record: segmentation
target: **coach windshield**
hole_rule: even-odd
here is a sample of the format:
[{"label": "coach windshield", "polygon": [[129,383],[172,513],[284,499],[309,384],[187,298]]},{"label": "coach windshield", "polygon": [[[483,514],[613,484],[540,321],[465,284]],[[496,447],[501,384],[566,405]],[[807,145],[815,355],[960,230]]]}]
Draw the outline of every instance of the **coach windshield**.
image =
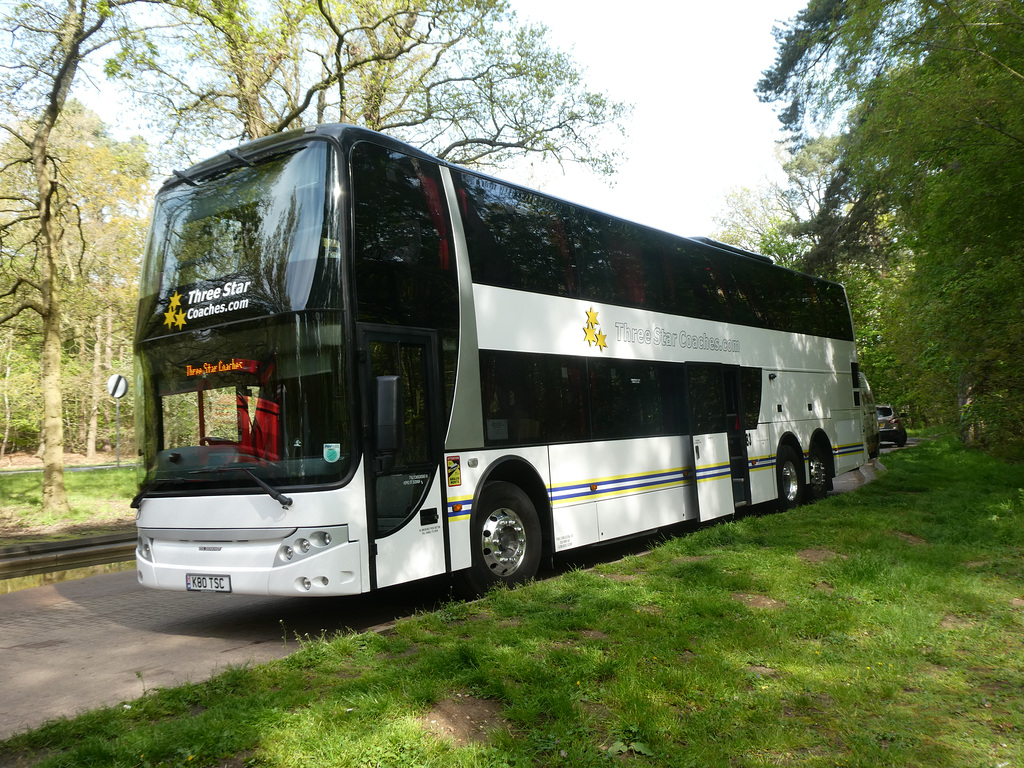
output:
[{"label": "coach windshield", "polygon": [[334,226],[335,176],[329,144],[318,141],[292,148],[255,162],[243,159],[236,165],[174,185],[158,196],[145,259],[136,335],[137,426],[145,481],[151,489],[211,491],[222,488],[255,488],[261,482],[278,487],[338,482],[347,475],[353,453],[344,364],[344,323],[340,295],[340,238]]}]

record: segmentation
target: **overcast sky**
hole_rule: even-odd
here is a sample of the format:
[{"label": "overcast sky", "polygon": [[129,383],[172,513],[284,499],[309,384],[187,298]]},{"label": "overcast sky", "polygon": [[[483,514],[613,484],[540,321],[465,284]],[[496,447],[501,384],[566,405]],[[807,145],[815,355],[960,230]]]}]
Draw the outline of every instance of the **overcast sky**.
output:
[{"label": "overcast sky", "polygon": [[610,189],[606,181],[584,171],[563,175],[559,167],[534,168],[519,181],[567,199],[679,234],[704,236],[712,231],[712,217],[724,209],[724,193],[737,186],[757,187],[767,174],[780,173],[775,156],[775,142],[781,137],[778,121],[771,107],[760,103],[753,91],[763,71],[774,63],[773,25],[793,19],[808,0],[515,0],[509,1],[522,20],[540,21],[550,28],[552,44],[571,53],[585,70],[587,87],[635,105],[624,150],[628,156]]}]

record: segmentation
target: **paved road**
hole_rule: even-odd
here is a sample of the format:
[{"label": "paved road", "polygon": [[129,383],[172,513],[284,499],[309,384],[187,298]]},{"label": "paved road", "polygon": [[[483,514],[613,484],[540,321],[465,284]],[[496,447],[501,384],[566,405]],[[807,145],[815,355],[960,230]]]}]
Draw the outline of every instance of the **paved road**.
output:
[{"label": "paved road", "polygon": [[446,596],[441,584],[434,582],[381,591],[375,595],[346,598],[300,599],[157,592],[141,588],[133,570],[0,595],[0,678],[3,690],[0,700],[0,741],[51,719],[136,698],[148,689],[204,680],[228,666],[260,663],[285,656],[297,649],[296,635],[317,635],[323,630],[366,630],[421,609],[429,609]]},{"label": "paved road", "polygon": [[[133,699],[148,689],[204,680],[228,666],[260,663],[288,655],[298,647],[295,637],[347,629],[361,631],[388,624],[396,618],[431,608],[448,598],[444,582],[435,580],[356,597],[303,599],[163,592],[142,589],[132,570],[0,595],[0,679],[4,683],[0,701],[0,740],[35,727],[51,719]],[[585,567],[645,549],[644,540],[579,553],[562,567]],[[869,468],[837,478],[836,492],[850,491],[873,479],[876,470]]]}]

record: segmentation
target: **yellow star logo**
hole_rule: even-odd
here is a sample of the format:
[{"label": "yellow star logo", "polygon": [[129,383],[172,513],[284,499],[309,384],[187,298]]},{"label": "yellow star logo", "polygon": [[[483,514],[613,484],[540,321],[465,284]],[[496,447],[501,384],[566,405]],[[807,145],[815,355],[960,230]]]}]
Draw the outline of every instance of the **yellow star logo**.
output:
[{"label": "yellow star logo", "polygon": [[591,308],[586,311],[587,321],[583,329],[585,333],[585,341],[591,346],[597,345],[600,351],[607,347],[606,335],[600,332],[598,321],[598,312]]},{"label": "yellow star logo", "polygon": [[[184,317],[180,310],[181,295],[176,291],[170,298],[168,310],[164,315],[165,319],[163,324],[172,329],[175,324],[179,324],[179,328],[184,325]],[[182,315],[180,319],[178,315]]]},{"label": "yellow star logo", "polygon": [[185,325],[186,317],[185,313],[179,310],[176,314],[173,321],[175,325],[177,325],[179,329],[183,328]]}]

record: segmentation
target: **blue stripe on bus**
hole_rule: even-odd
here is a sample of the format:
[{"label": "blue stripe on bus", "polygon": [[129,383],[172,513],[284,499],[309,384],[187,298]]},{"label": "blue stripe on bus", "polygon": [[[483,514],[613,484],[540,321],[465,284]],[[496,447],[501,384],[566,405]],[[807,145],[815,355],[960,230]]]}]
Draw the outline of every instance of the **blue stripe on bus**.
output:
[{"label": "blue stripe on bus", "polygon": [[833,447],[833,451],[834,455],[839,456],[854,455],[863,452],[863,443],[854,443]]},{"label": "blue stripe on bus", "polygon": [[[710,465],[698,466],[695,471],[688,468],[672,468],[648,473],[603,477],[566,484],[549,486],[547,490],[553,507],[583,500],[598,500],[686,486],[695,482],[704,482],[726,478],[731,474],[730,463],[724,462]],[[447,505],[449,521],[467,520],[471,517],[473,496],[450,498]],[[775,454],[748,458],[748,470],[753,472],[774,469],[776,465]],[[833,447],[833,454],[839,456],[856,454],[863,450],[862,442]],[[455,505],[460,505],[460,510],[455,510]],[[590,486],[597,486],[595,491]]]},{"label": "blue stripe on bus", "polygon": [[654,472],[598,478],[559,486],[552,486],[548,489],[553,505],[560,505],[583,499],[595,500],[684,486],[692,482],[690,469],[684,468],[673,468]]},{"label": "blue stripe on bus", "polygon": [[[688,468],[674,468],[654,472],[596,478],[563,485],[549,486],[548,492],[553,506],[562,505],[576,501],[605,499],[623,495],[630,495],[685,486],[693,482],[692,476],[693,472]],[[469,519],[472,512],[472,497],[449,498],[447,505],[447,514],[450,522]],[[455,505],[460,505],[460,509],[456,510]],[[597,486],[596,490],[592,490],[592,486]]]},{"label": "blue stripe on bus", "polygon": [[698,466],[696,471],[698,483],[729,477],[731,474],[730,462],[725,462],[711,465]]}]

